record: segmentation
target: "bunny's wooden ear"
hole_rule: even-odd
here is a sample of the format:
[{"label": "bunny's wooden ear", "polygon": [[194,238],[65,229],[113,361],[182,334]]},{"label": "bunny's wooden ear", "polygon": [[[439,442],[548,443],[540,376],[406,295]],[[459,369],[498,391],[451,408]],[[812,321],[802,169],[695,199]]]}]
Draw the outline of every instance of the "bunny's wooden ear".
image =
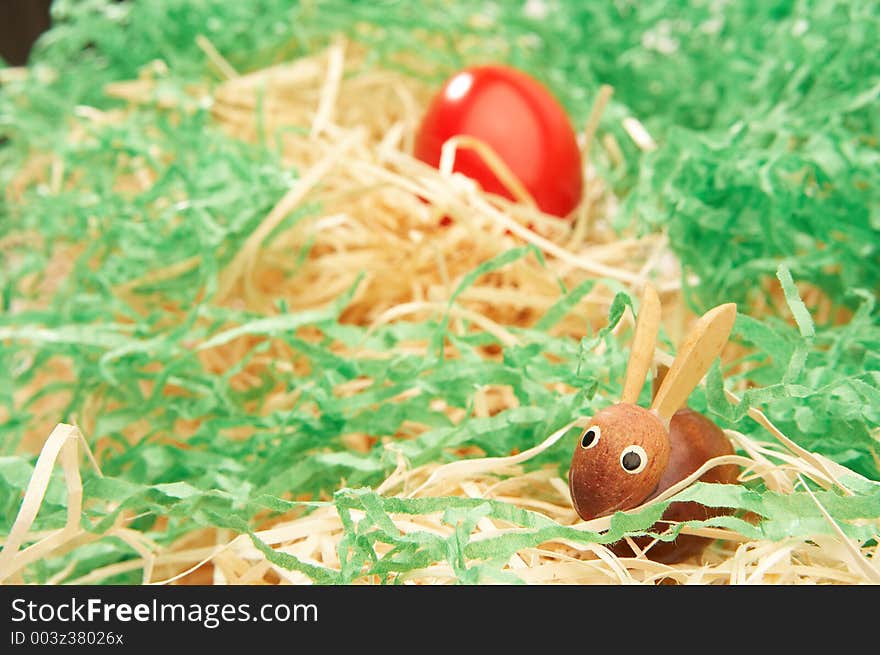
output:
[{"label": "bunny's wooden ear", "polygon": [[652,364],[659,326],[661,311],[660,302],[656,291],[653,286],[647,283],[642,297],[632,346],[622,393],[621,402],[636,404],[649,369]]},{"label": "bunny's wooden ear", "polygon": [[697,322],[681,346],[671,368],[666,375],[652,403],[652,409],[656,411],[667,424],[674,413],[686,403],[688,397],[706,373],[727,342],[736,317],[736,304],[728,303],[714,308],[702,316]]}]

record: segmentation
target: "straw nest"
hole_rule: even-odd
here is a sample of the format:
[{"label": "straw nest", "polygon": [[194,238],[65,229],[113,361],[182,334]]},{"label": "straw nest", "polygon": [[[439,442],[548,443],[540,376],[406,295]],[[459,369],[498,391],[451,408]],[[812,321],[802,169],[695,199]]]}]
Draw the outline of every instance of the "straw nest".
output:
[{"label": "straw nest", "polygon": [[[439,172],[410,157],[415,130],[431,89],[404,74],[364,65],[364,52],[341,40],[320,54],[245,75],[237,74],[205,40],[200,43],[224,81],[212,89],[192,89],[189,98],[164,98],[160,91],[162,65],[150,67],[138,80],[110,85],[106,93],[130,101],[186,109],[186,104],[208,103],[215,122],[237,138],[255,140],[262,134],[280,134],[286,163],[297,167],[301,175],[235,255],[221,275],[215,302],[260,312],[271,311],[280,298],[294,311],[327,305],[365,274],[341,320],[371,327],[400,319],[423,320],[450,310],[452,330],[465,330],[465,321],[509,344],[518,338],[504,326],[531,326],[558,298],[560,280],[570,287],[590,277],[603,279],[553,331],[578,339],[586,324],[601,328],[616,288],[638,293],[649,278],[658,287],[664,306],[664,324],[672,339],[679,339],[691,319],[680,297],[680,270],[663,234],[621,239],[606,223],[617,201],[590,164],[584,169],[586,195],[572,223],[542,214],[490,151],[467,139],[448,143]],[[84,531],[80,524],[83,493],[79,469],[94,416],[85,412],[74,426],[58,425],[45,442],[19,514],[0,556],[0,578],[15,580],[23,569],[43,556],[111,535],[128,542],[141,557],[88,572],[72,582],[96,582],[123,571],[142,570],[144,583],[309,583],[308,577],[271,563],[246,535],[199,528],[166,549],[119,522],[103,536]],[[699,559],[667,566],[648,557],[619,558],[604,546],[554,541],[519,551],[506,565],[509,571],[529,583],[855,583],[880,581],[877,546],[860,548],[844,535],[754,542],[729,529],[684,530],[717,539]],[[404,461],[376,490],[383,495],[409,498],[459,496],[499,500],[540,513],[561,524],[587,530],[608,528],[609,518],[581,522],[571,507],[567,484],[553,469],[524,470],[523,464],[560,439],[562,429],[531,450],[507,457],[470,459],[409,469]],[[770,490],[788,493],[808,478],[826,488],[839,484],[845,469],[794,444],[754,408],[750,415],[767,429],[767,443],[728,430],[739,454],[706,464],[738,463],[742,480],[761,478]],[[334,506],[323,506],[303,516],[275,519],[255,534],[274,549],[331,569],[340,567],[336,547],[344,527]],[[476,148],[509,182],[517,203],[481,193],[471,181],[450,172],[457,148]],[[47,535],[30,532],[55,464],[63,468],[69,499],[67,527]],[[586,161],[602,158],[612,166],[621,161],[621,149],[611,136],[595,139],[596,125],[612,90],[605,88],[579,134]],[[457,282],[479,264],[523,242],[533,244],[545,256],[545,266],[530,256],[482,277],[448,305]],[[245,338],[202,352],[209,369],[222,372],[239,362],[250,345]],[[392,517],[401,534],[422,531],[446,536],[454,530],[437,515]],[[252,357],[236,376],[244,387],[271,361],[290,361],[280,344]],[[474,414],[486,417],[516,402],[504,389],[478,391]],[[116,290],[136,304],[138,287],[175,277],[197,262],[157,270]],[[444,583],[456,580],[449,565],[432,565],[401,577],[405,583]],[[320,202],[322,214],[281,231],[275,230],[296,207]],[[476,525],[477,540],[517,529],[501,520],[485,518]],[[640,122],[629,118],[623,127],[641,149],[656,147]],[[264,404],[268,409],[289,406],[291,394],[279,391]],[[83,108],[83,114],[96,122],[115,120],[114,114]],[[308,243],[312,246],[292,277],[292,257]],[[129,180],[134,189],[151,185],[149,170]],[[364,438],[351,434],[352,448],[364,448]],[[700,472],[669,491],[666,498],[697,478]],[[462,410],[449,410],[453,421],[464,419]],[[443,215],[453,218],[451,225],[440,225]],[[339,351],[355,358],[370,353]]]}]

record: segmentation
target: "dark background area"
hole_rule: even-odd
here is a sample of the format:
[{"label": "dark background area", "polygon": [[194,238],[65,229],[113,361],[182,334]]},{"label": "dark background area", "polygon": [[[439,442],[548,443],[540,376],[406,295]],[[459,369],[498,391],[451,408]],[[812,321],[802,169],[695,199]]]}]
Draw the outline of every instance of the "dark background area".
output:
[{"label": "dark background area", "polygon": [[49,8],[52,0],[0,0],[0,56],[8,65],[19,66],[25,64],[32,45],[38,36],[50,26]]}]

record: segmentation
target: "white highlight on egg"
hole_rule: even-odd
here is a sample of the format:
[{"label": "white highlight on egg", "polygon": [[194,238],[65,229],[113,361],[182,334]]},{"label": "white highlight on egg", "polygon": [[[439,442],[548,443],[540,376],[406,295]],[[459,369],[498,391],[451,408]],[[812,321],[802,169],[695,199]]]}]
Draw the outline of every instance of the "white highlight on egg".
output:
[{"label": "white highlight on egg", "polygon": [[454,77],[448,84],[445,95],[450,100],[459,100],[467,94],[473,83],[473,77],[471,73],[463,72]]}]

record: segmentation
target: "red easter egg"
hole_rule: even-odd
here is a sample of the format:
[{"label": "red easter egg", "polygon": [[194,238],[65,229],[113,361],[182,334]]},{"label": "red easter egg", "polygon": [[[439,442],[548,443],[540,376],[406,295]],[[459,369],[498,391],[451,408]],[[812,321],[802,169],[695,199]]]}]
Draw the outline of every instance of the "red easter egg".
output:
[{"label": "red easter egg", "polygon": [[[564,109],[545,87],[523,72],[507,67],[493,65],[468,68],[450,78],[431,102],[416,137],[414,154],[419,159],[434,166],[439,166],[442,145],[455,135],[469,135],[486,143],[497,153],[532,196],[540,210],[564,218],[579,204],[582,193],[582,173],[581,158],[574,131]],[[479,183],[483,190],[513,199],[509,191],[476,152],[461,147],[456,154],[454,169]]]}]

